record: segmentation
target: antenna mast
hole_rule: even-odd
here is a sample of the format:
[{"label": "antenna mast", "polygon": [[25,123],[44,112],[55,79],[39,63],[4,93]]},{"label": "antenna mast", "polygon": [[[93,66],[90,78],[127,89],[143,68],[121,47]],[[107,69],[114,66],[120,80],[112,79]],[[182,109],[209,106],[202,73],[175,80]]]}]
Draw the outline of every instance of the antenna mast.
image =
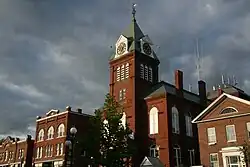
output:
[{"label": "antenna mast", "polygon": [[201,74],[202,70],[201,72],[201,66],[202,60],[200,56],[199,44],[199,40],[200,39],[196,38],[196,47],[195,51],[196,57],[196,66],[198,81],[202,80],[201,79]]}]

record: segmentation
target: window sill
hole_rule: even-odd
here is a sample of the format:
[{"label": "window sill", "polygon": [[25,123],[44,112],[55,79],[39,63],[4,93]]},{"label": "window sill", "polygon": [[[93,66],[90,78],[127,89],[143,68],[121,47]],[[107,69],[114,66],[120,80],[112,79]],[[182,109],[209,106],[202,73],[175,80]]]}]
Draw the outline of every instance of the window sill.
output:
[{"label": "window sill", "polygon": [[211,146],[212,145],[216,145],[216,142],[212,142],[214,143],[209,143],[207,144]]},{"label": "window sill", "polygon": [[237,141],[238,140],[230,140],[226,142],[230,143],[233,143]]}]

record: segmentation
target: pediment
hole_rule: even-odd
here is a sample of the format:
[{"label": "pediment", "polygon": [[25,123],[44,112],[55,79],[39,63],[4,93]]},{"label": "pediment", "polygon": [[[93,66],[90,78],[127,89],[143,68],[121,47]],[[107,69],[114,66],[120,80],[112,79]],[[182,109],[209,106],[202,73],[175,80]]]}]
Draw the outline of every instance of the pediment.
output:
[{"label": "pediment", "polygon": [[6,138],[2,140],[2,146],[5,147],[8,145],[13,144],[11,143],[15,142],[15,139],[9,136],[7,137]]},{"label": "pediment", "polygon": [[143,167],[164,167],[163,163],[161,162],[159,158],[153,157],[145,157],[142,162],[140,166]]},{"label": "pediment", "polygon": [[120,44],[118,43],[125,42],[127,45],[128,40],[125,36],[121,35],[118,39],[116,43],[116,47]]},{"label": "pediment", "polygon": [[53,109],[46,113],[46,116],[51,116],[59,113],[59,110],[55,110]]},{"label": "pediment", "polygon": [[212,103],[200,114],[193,120],[193,123],[198,122],[204,122],[206,121],[219,119],[230,118],[244,115],[249,114],[250,116],[250,101],[245,100],[238,97],[226,94],[224,94],[219,97]]}]

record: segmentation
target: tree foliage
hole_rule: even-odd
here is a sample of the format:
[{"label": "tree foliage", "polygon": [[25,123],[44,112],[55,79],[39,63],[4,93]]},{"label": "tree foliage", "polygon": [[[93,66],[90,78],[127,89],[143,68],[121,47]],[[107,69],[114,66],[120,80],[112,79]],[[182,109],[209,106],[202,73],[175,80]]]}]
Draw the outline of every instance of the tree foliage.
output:
[{"label": "tree foliage", "polygon": [[244,162],[245,162],[247,167],[249,166],[250,162],[250,144],[248,142],[244,142],[246,143],[244,144],[242,149],[241,150],[244,156]]},{"label": "tree foliage", "polygon": [[125,166],[129,163],[131,163],[131,157],[136,153],[136,149],[133,138],[132,133],[127,124],[126,124],[125,128],[122,124],[121,118],[122,118],[124,112],[122,106],[117,102],[115,100],[110,94],[107,94],[103,108],[95,111],[95,115],[90,119],[89,132],[84,141],[85,149],[89,160],[92,164],[105,166],[108,167],[120,167]]}]

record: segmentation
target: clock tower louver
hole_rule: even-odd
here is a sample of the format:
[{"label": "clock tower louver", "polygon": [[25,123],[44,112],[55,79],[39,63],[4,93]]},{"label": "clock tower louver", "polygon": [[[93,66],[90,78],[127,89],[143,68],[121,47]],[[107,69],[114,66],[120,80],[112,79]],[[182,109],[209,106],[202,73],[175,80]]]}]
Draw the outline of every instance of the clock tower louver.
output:
[{"label": "clock tower louver", "polygon": [[144,98],[146,94],[154,84],[158,83],[158,66],[160,63],[153,49],[153,45],[151,41],[148,36],[143,33],[136,21],[135,16],[135,9],[133,5],[133,15],[132,20],[128,28],[123,31],[117,41],[115,47],[114,54],[110,58],[110,94],[114,96],[124,107],[126,121],[131,129],[133,130],[135,139],[139,148],[138,155],[135,159],[135,166],[139,164],[144,156],[148,154],[148,119],[147,108],[145,103]]}]

